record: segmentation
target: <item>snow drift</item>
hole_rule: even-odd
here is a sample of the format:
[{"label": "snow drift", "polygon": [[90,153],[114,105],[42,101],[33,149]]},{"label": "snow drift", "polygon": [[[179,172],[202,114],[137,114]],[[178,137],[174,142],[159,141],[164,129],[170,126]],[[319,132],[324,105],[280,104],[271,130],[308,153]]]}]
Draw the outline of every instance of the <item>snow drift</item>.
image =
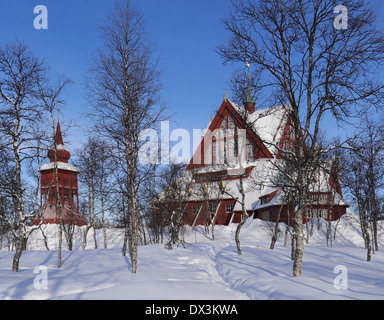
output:
[{"label": "snow drift", "polygon": [[[170,250],[165,249],[164,244],[152,244],[140,246],[138,252],[139,258],[137,275],[131,273],[129,258],[121,255],[123,232],[118,229],[108,229],[108,249],[103,249],[103,241],[102,230],[97,230],[98,249],[94,249],[93,232],[89,231],[86,251],[81,249],[84,226],[76,229],[74,251],[63,251],[63,266],[57,269],[57,248],[56,226],[45,226],[45,234],[48,239],[47,243],[50,250],[46,250],[42,235],[38,232],[33,233],[21,258],[19,273],[14,273],[11,268],[13,253],[5,250],[5,245],[0,253],[0,299],[97,299],[184,300],[293,299],[384,299],[384,281],[382,275],[384,257],[381,251],[376,252],[370,262],[365,261],[366,251],[356,219],[352,214],[347,214],[337,223],[336,236],[332,241],[332,247],[327,247],[326,235],[326,221],[321,220],[320,229],[314,224],[314,233],[305,247],[302,278],[292,278],[292,262],[290,258],[290,245],[284,247],[284,225],[280,225],[281,233],[273,251],[269,249],[271,236],[269,223],[259,220],[249,219],[242,229],[240,238],[243,252],[241,256],[237,255],[234,239],[235,225],[215,227],[216,241],[211,240],[211,234],[205,234],[203,227],[189,228],[185,235],[188,245]],[[341,276],[336,266],[344,266],[343,278],[345,289],[338,289],[337,283]],[[41,278],[41,269],[46,271],[46,288],[37,285]],[[383,229],[380,224],[379,245],[384,245]],[[332,222],[333,234],[335,233],[336,222]]]}]

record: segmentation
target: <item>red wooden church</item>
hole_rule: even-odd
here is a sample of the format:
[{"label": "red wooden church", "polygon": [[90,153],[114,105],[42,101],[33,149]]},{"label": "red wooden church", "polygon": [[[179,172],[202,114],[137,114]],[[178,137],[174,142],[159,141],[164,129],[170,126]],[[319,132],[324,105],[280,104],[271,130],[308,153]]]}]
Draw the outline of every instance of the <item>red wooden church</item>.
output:
[{"label": "red wooden church", "polygon": [[[33,225],[41,223],[50,224],[60,224],[59,206],[61,208],[61,216],[64,224],[74,224],[78,226],[86,225],[86,220],[79,214],[78,185],[78,179],[79,169],[73,165],[68,163],[71,155],[69,151],[65,146],[63,140],[59,121],[58,120],[56,131],[55,142],[48,152],[48,157],[51,161],[39,168],[41,177],[40,204],[40,211],[38,217],[34,220]],[[55,146],[56,148],[56,157],[55,154]]]},{"label": "red wooden church", "polygon": [[[287,196],[276,185],[276,163],[283,161],[282,150],[294,150],[294,138],[291,121],[289,116],[290,106],[284,105],[255,111],[255,104],[249,89],[247,97],[243,108],[229,100],[226,96],[214,118],[209,123],[207,130],[182,177],[193,181],[185,207],[184,221],[190,225],[205,225],[212,223],[223,225],[240,222],[242,213],[241,198],[239,174],[242,173],[243,186],[245,195],[245,208],[248,214],[253,217],[275,222],[278,216],[280,221],[292,225],[295,205],[287,203]],[[313,181],[309,196],[305,220],[317,217],[325,219],[337,220],[345,213],[348,206],[344,201],[339,181],[336,175],[330,174],[338,169],[335,159],[330,159],[327,163],[331,170],[319,171]]]}]

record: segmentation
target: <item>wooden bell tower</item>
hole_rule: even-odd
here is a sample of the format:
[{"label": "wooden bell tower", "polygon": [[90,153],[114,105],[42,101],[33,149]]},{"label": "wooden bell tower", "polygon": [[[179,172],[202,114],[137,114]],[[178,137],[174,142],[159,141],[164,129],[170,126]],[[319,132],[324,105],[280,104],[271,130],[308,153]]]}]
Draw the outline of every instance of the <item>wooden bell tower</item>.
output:
[{"label": "wooden bell tower", "polygon": [[59,121],[58,121],[54,140],[55,142],[48,152],[48,157],[51,161],[44,165],[39,169],[41,177],[40,204],[40,213],[33,223],[34,226],[40,223],[53,224],[60,224],[60,216],[64,224],[74,224],[78,226],[86,225],[86,220],[79,214],[78,187],[78,179],[79,169],[73,165],[67,163],[71,156],[68,149],[64,145]]}]

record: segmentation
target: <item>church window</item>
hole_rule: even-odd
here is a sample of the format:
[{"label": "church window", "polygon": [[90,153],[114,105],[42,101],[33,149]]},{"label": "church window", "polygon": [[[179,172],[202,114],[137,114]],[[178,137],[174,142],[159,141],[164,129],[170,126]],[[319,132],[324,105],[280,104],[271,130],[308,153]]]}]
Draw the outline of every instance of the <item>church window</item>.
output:
[{"label": "church window", "polygon": [[235,124],[232,118],[230,117],[228,117],[228,130],[232,136],[233,135],[235,134],[234,130],[235,132]]},{"label": "church window", "polygon": [[235,204],[226,204],[226,212],[228,213],[232,213],[234,208]]},{"label": "church window", "polygon": [[208,148],[207,146],[204,153],[204,158],[205,164],[212,164],[212,144],[209,144]]},{"label": "church window", "polygon": [[260,203],[261,205],[266,204],[270,202],[269,196],[264,196],[260,198]]},{"label": "church window", "polygon": [[327,219],[328,217],[328,210],[326,209],[319,209],[318,211],[319,217],[324,218],[322,219]]},{"label": "church window", "polygon": [[221,124],[221,136],[224,137],[226,136],[227,132],[227,117],[225,117]]},{"label": "church window", "polygon": [[209,203],[209,212],[211,213],[215,213],[217,208],[217,204]]},{"label": "church window", "polygon": [[253,161],[254,159],[254,150],[253,145],[247,138],[247,161]]},{"label": "church window", "polygon": [[198,214],[200,210],[200,206],[192,206],[192,214]]},{"label": "church window", "polygon": [[218,164],[219,156],[218,152],[218,148],[217,141],[214,141],[212,144],[213,157],[213,161],[212,164]]},{"label": "church window", "polygon": [[323,194],[319,194],[319,197],[320,201],[327,201],[328,199],[327,194],[321,193]]}]

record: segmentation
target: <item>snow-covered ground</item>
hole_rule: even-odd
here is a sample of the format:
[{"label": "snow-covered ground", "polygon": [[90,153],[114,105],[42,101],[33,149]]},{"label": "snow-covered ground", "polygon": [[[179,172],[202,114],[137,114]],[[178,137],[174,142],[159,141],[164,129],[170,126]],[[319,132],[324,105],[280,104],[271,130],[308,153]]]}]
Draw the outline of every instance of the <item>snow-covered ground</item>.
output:
[{"label": "snow-covered ground", "polygon": [[[23,252],[20,263],[20,271],[15,273],[11,271],[13,252],[0,251],[0,299],[112,299],[163,300],[229,300],[252,299],[384,299],[384,255],[382,249],[375,253],[370,262],[366,262],[366,251],[357,225],[350,216],[342,218],[337,227],[337,234],[331,248],[326,246],[324,220],[320,232],[315,228],[315,233],[305,248],[302,278],[292,278],[292,262],[290,258],[290,246],[284,248],[284,236],[282,231],[274,250],[269,250],[270,236],[266,223],[259,220],[248,219],[241,232],[242,256],[237,255],[234,239],[235,224],[227,227],[215,226],[216,241],[211,241],[211,234],[205,235],[202,228],[187,231],[186,238],[190,245],[169,250],[165,249],[163,244],[155,244],[138,247],[139,262],[137,275],[131,273],[129,257],[122,257],[121,252],[122,235],[116,230],[109,230],[109,249],[103,249],[102,234],[98,231],[98,249],[94,249],[92,232],[89,232],[87,250],[81,250],[81,234],[78,234],[74,251],[63,251],[63,266],[58,270],[57,265],[56,237],[52,236],[48,244],[50,251],[46,250],[43,242],[37,234],[33,235],[28,244],[28,250]],[[380,226],[380,245],[384,245],[384,231]],[[336,289],[341,283],[347,289]],[[51,226],[49,231],[53,236],[54,232]]]}]

